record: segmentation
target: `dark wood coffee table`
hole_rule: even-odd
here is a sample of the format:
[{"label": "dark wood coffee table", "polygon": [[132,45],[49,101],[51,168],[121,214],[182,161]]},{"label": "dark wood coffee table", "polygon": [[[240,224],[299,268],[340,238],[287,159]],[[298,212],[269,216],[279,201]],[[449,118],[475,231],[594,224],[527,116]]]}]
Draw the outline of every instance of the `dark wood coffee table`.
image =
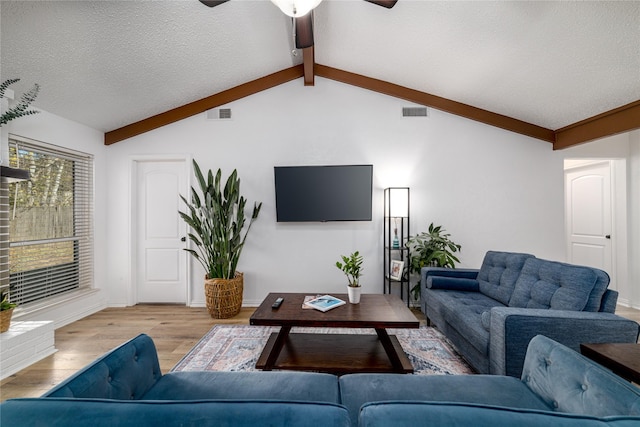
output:
[{"label": "dark wood coffee table", "polygon": [[640,384],[640,344],[632,343],[589,343],[579,345],[582,354],[605,367],[629,381]]},{"label": "dark wood coffee table", "polygon": [[[271,335],[255,367],[264,370],[281,369],[325,372],[337,374],[369,372],[382,372],[413,373],[413,367],[395,336],[387,333],[386,328],[419,328],[419,322],[413,314],[397,296],[378,294],[362,294],[360,304],[349,304],[347,294],[331,294],[348,302],[343,305],[325,312],[312,309],[302,309],[305,293],[270,293],[250,318],[250,325],[273,326],[281,326],[280,332]],[[371,328],[375,329],[377,335],[304,333],[290,333],[292,327]],[[271,307],[278,297],[283,297],[284,301],[278,310]]]}]

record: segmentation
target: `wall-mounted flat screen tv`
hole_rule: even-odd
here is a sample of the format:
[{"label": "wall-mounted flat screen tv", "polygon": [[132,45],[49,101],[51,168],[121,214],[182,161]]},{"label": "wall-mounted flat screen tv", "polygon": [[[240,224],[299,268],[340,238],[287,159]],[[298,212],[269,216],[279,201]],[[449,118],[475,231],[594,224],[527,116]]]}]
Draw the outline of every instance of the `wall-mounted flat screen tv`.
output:
[{"label": "wall-mounted flat screen tv", "polygon": [[373,165],[336,165],[334,166],[278,166],[274,167],[277,218],[277,222],[315,222],[338,221],[372,221],[372,181]]}]

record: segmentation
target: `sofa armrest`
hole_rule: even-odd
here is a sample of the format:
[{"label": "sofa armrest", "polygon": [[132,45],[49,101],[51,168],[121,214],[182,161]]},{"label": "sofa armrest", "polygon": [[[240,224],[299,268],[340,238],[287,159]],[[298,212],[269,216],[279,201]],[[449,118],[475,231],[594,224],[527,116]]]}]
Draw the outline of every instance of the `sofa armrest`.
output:
[{"label": "sofa armrest", "polygon": [[544,335],[578,352],[581,343],[625,342],[637,342],[640,326],[636,322],[611,313],[591,312],[503,307],[495,307],[491,309],[489,350],[491,374],[516,376],[520,377],[529,341],[536,335]]}]

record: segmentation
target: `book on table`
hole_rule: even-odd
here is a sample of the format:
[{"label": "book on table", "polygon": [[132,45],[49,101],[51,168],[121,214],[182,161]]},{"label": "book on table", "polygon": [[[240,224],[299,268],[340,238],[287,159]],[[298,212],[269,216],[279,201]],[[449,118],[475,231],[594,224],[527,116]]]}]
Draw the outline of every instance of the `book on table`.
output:
[{"label": "book on table", "polygon": [[345,304],[345,301],[337,298],[330,295],[323,295],[310,300],[305,302],[306,306],[316,309],[320,311],[325,312],[332,309]]}]

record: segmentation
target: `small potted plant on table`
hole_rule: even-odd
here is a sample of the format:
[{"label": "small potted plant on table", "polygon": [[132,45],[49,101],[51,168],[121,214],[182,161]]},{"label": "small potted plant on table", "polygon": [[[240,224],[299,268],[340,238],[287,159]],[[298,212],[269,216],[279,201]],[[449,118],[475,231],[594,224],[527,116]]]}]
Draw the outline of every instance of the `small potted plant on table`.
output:
[{"label": "small potted plant on table", "polygon": [[361,288],[359,279],[362,274],[362,266],[363,258],[359,253],[359,251],[356,251],[349,256],[341,255],[342,261],[336,262],[336,267],[343,271],[348,279],[348,290],[349,302],[353,304],[358,304],[360,301]]}]

